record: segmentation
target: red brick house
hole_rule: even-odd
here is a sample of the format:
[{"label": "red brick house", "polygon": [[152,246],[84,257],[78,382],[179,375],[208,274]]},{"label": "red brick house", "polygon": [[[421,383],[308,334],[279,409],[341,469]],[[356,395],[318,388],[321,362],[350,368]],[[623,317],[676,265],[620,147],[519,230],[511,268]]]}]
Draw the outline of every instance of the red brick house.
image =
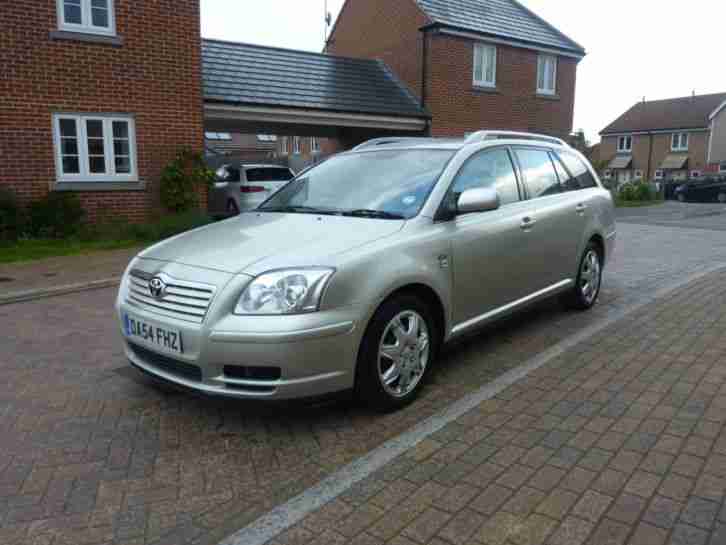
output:
[{"label": "red brick house", "polygon": [[203,149],[203,116],[199,0],[16,0],[0,4],[0,187],[11,187],[23,204],[53,191],[77,192],[92,220],[102,213],[138,220],[147,218],[157,203],[155,187],[161,171],[179,148]]},{"label": "red brick house", "polygon": [[382,59],[420,100],[432,117],[430,131],[433,136],[457,136],[484,128],[535,131],[565,138],[572,131],[577,64],[586,55],[583,48],[515,0],[346,0],[329,38],[326,52],[337,55]]}]

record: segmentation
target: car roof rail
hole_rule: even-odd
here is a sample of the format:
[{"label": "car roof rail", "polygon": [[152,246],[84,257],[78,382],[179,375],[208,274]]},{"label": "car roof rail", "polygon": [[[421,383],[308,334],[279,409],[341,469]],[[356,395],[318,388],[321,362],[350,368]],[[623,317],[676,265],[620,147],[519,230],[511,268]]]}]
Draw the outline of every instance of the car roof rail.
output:
[{"label": "car roof rail", "polygon": [[382,137],[369,140],[353,148],[351,151],[357,151],[374,148],[379,146],[394,145],[418,144],[435,143],[439,143],[443,141],[457,142],[462,142],[461,138],[442,138],[420,137],[394,137]]},{"label": "car roof rail", "polygon": [[489,140],[510,139],[539,141],[562,146],[569,147],[566,141],[559,138],[541,134],[524,132],[493,130],[482,130],[470,134],[466,139],[466,144]]}]

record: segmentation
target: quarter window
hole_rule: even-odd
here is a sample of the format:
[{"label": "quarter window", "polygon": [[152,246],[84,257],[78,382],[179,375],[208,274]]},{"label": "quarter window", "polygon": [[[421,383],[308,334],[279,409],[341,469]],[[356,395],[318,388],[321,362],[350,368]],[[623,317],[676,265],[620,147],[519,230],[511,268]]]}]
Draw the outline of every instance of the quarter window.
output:
[{"label": "quarter window", "polygon": [[563,153],[558,156],[561,159],[571,176],[570,181],[564,186],[568,191],[572,190],[585,189],[597,187],[597,183],[590,170],[582,160],[576,156],[569,153]]},{"label": "quarter window", "polygon": [[628,152],[632,151],[632,136],[619,136],[618,139],[618,143],[617,148],[618,152]]},{"label": "quarter window", "polygon": [[91,115],[87,116],[58,114],[54,116],[54,137],[57,162],[57,181],[89,182],[116,181],[124,182],[137,181],[135,149],[135,131],[133,119],[129,117]]},{"label": "quarter window", "polygon": [[561,193],[561,187],[552,162],[548,153],[544,150],[532,149],[517,149],[516,154],[523,172],[529,198],[533,199]]},{"label": "quarter window", "polygon": [[552,55],[539,55],[538,62],[538,69],[537,92],[541,94],[553,95],[556,94],[557,64],[557,57]]},{"label": "quarter window", "polygon": [[496,76],[497,50],[495,46],[481,43],[475,43],[474,48],[473,82],[475,86],[496,87]]},{"label": "quarter window", "polygon": [[672,151],[688,151],[689,133],[674,133],[672,136],[672,146],[671,144]]},{"label": "quarter window", "polygon": [[57,0],[58,28],[62,30],[100,34],[115,35],[115,24],[113,0]]},{"label": "quarter window", "polygon": [[450,192],[451,197],[455,203],[460,194],[469,189],[480,188],[495,188],[499,195],[501,206],[520,201],[520,197],[515,172],[508,151],[502,148],[494,150],[482,152],[470,159],[461,169],[452,185]]}]

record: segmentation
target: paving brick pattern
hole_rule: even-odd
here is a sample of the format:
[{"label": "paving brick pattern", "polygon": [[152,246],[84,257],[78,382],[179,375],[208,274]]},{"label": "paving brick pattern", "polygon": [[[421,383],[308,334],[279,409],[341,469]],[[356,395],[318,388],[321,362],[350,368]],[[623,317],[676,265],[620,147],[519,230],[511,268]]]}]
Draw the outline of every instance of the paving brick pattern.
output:
[{"label": "paving brick pattern", "polygon": [[[351,461],[498,376],[641,295],[641,291],[713,263],[713,252],[686,230],[666,233],[657,247],[638,246],[640,228],[621,227],[622,246],[608,274],[607,287],[597,308],[586,314],[564,312],[555,302],[547,302],[505,323],[450,346],[417,404],[393,415],[380,415],[347,404],[317,407],[268,408],[242,403],[213,401],[159,391],[125,364],[111,307],[115,290],[102,290],[0,308],[0,536],[0,544],[213,544]],[[698,341],[709,355],[718,348],[718,335],[707,328],[719,322],[717,278],[680,295],[680,304],[664,314],[664,327],[645,319],[625,321],[614,337],[602,337],[545,367],[552,375],[530,378],[428,439],[372,479],[358,485],[281,538],[282,542],[335,542],[456,543],[464,534],[479,535],[485,527],[518,543],[545,537],[576,544],[578,536],[620,535],[626,526],[653,540],[661,531],[683,540],[703,532],[724,535],[718,523],[703,529],[710,507],[721,498],[725,465],[719,457],[704,456],[720,444],[718,384],[713,383],[714,399],[701,398],[701,377],[715,373],[699,356],[690,361],[678,360]],[[649,277],[654,252],[684,240],[688,243],[670,269]],[[666,367],[652,368],[650,349],[666,345]],[[645,376],[626,381],[635,372],[631,359],[648,368]],[[670,503],[652,501],[650,494],[679,506],[678,518],[668,517]],[[608,524],[594,520],[604,508]],[[695,497],[712,503],[689,503]],[[726,519],[719,508],[715,521]]]},{"label": "paving brick pattern", "polygon": [[[726,541],[726,347],[726,272],[712,275],[647,306],[573,348],[447,426],[356,486],[356,490],[331,502],[273,541],[275,545],[289,544],[302,528],[308,533],[300,543],[314,543],[544,545],[723,545]],[[419,479],[421,467],[436,468]]]}]

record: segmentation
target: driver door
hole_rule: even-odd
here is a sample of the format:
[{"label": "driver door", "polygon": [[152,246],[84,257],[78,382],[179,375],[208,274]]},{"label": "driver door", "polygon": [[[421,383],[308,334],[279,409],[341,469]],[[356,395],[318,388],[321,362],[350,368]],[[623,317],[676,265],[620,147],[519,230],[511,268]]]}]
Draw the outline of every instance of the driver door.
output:
[{"label": "driver door", "polygon": [[453,323],[455,328],[521,298],[527,289],[529,279],[526,259],[527,245],[523,242],[527,235],[522,229],[522,213],[527,205],[522,199],[522,193],[510,152],[506,146],[483,151],[471,157],[463,166],[449,189],[448,202],[456,202],[463,191],[476,188],[496,188],[500,199],[500,209],[459,215],[447,224],[452,245],[453,261]]}]

